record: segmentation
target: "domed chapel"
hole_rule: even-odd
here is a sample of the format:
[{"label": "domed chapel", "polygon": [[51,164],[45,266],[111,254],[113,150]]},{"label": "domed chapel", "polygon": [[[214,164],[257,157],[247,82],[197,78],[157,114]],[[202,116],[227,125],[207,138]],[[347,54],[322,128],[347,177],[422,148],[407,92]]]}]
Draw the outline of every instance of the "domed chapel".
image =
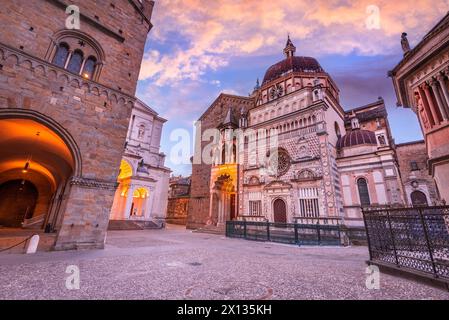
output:
[{"label": "domed chapel", "polygon": [[[339,87],[315,58],[296,55],[296,48],[289,36],[284,51],[284,59],[268,67],[262,82],[257,84],[252,94],[248,97],[221,94],[200,118],[201,132],[215,128],[221,131],[219,142],[215,147],[220,151],[212,164],[194,162],[192,170],[191,198],[187,225],[191,228],[206,226],[224,228],[226,221],[232,220],[261,221],[292,223],[306,220],[315,222],[321,218],[332,218],[345,225],[362,226],[363,222],[361,206],[402,206],[408,204],[401,179],[394,142],[391,132],[383,99],[379,98],[373,103],[346,111],[340,103]],[[257,145],[266,140],[266,152],[255,152],[246,134],[242,150],[236,145],[235,136],[225,134],[230,129],[254,132]],[[277,144],[270,144],[270,135],[276,131]],[[210,141],[203,141],[200,147],[203,152]]]}]

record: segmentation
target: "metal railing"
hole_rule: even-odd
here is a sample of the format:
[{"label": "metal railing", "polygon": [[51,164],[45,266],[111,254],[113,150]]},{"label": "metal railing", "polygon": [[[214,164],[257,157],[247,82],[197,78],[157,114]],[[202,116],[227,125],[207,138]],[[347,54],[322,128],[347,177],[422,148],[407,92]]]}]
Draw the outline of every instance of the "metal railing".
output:
[{"label": "metal railing", "polygon": [[423,207],[391,209],[387,208],[375,210],[369,209],[363,209],[363,214],[367,236],[370,258],[369,263],[396,268],[422,276],[433,278],[444,282],[449,283],[449,206],[443,207]]},{"label": "metal railing", "polygon": [[240,238],[248,240],[277,242],[281,243],[303,245],[325,245],[338,246],[342,245],[342,237],[339,225],[311,224],[283,223],[257,222],[245,221],[226,221],[226,236],[232,238]]},{"label": "metal railing", "polygon": [[294,217],[295,223],[300,224],[310,224],[329,225],[340,225],[341,223],[341,218],[327,217]]}]

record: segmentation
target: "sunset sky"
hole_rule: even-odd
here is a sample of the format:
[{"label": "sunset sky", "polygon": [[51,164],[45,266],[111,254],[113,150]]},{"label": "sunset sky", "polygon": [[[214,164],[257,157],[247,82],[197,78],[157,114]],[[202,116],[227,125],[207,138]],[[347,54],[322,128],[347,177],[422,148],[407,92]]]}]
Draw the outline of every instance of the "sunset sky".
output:
[{"label": "sunset sky", "polygon": [[[416,117],[411,110],[396,108],[396,100],[392,85],[387,73],[401,60],[400,34],[407,31],[412,48],[449,10],[449,0],[414,0],[378,1],[320,0],[314,1],[286,0],[156,0],[153,16],[154,27],[149,36],[141,72],[137,96],[167,119],[162,140],[162,151],[169,155],[171,146],[177,142],[170,142],[170,134],[174,129],[183,128],[191,131],[192,125],[221,92],[247,96],[252,90],[258,78],[262,79],[267,68],[273,64],[283,59],[283,50],[289,33],[297,49],[296,55],[315,57],[336,82],[340,89],[342,106],[347,109],[374,102],[380,95],[385,99],[394,136],[397,143],[423,139]],[[173,165],[167,156],[166,165],[172,168],[174,174],[190,174],[190,165]]]}]

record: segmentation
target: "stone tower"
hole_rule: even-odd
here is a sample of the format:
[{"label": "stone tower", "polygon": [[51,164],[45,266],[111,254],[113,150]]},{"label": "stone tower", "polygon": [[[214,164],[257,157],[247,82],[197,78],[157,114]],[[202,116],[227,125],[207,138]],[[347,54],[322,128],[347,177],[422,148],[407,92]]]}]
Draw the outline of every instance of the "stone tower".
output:
[{"label": "stone tower", "polygon": [[[0,201],[0,225],[14,226],[15,221],[22,221],[22,227],[31,226],[57,231],[55,250],[103,247],[123,151],[132,107],[147,35],[152,28],[151,19],[154,2],[149,0],[73,0],[19,0],[15,1],[3,1],[0,16],[0,128],[0,187],[3,191]],[[25,186],[33,186],[24,199],[15,200],[7,195],[21,196],[13,192],[14,186],[21,183]],[[16,202],[30,204],[25,208],[18,206]]]}]

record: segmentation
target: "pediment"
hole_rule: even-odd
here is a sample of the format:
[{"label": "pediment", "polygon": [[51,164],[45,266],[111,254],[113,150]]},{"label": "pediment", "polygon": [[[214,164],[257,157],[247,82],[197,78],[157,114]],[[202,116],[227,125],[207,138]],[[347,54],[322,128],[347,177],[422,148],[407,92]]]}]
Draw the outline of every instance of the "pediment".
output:
[{"label": "pediment", "polygon": [[291,189],[292,187],[293,186],[289,183],[282,181],[274,181],[272,182],[271,182],[265,186],[265,189]]}]

